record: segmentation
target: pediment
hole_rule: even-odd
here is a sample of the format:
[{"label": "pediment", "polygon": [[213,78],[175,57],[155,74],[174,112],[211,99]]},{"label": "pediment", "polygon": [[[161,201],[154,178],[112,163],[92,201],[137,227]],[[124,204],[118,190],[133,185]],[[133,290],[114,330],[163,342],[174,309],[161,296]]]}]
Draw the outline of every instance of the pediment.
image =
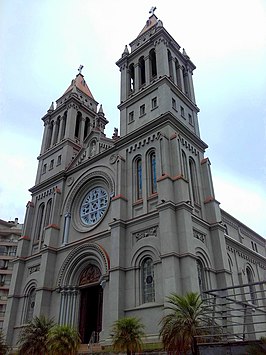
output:
[{"label": "pediment", "polygon": [[82,163],[91,159],[95,156],[112,147],[114,144],[113,140],[104,136],[103,136],[101,132],[93,131],[89,133],[89,134],[85,139],[83,148],[80,150],[69,166],[67,170],[69,170],[73,168],[82,164]]}]

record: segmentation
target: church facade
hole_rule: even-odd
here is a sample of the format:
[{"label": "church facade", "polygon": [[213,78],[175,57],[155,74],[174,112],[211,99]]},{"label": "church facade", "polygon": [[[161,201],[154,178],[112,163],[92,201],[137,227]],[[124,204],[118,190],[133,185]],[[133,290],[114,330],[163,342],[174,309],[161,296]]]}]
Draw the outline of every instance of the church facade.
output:
[{"label": "church facade", "polygon": [[76,77],[61,97],[49,109],[43,119],[44,131],[35,186],[31,188],[32,199],[27,205],[24,228],[15,259],[4,328],[8,343],[15,345],[21,328],[35,316],[43,314],[62,324],[69,324],[78,328],[83,343],[88,343],[94,333],[102,345],[110,343],[110,328],[115,320],[125,316],[137,316],[144,322],[147,341],[158,341],[159,323],[164,311],[165,299],[172,291],[182,295],[189,291],[201,292],[264,280],[266,275],[265,240],[253,231],[221,209],[215,197],[209,159],[204,155],[208,145],[201,140],[198,122],[198,108],[196,104],[192,76],[195,66],[187,54],[167,31],[160,20],[153,13],[136,39],[127,46],[117,64],[121,73],[120,130],[115,129],[112,139],[105,136],[105,127],[108,122],[102,107],[94,98],[81,72]]}]

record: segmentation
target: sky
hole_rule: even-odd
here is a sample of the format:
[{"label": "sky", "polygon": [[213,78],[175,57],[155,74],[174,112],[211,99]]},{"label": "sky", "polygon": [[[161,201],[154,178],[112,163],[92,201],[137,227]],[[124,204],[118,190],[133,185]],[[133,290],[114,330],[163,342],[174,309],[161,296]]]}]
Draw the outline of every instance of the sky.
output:
[{"label": "sky", "polygon": [[159,0],[155,1],[97,0],[0,0],[0,197],[0,219],[13,220],[17,217],[23,223],[26,203],[32,198],[28,189],[34,185],[37,166],[37,157],[40,151],[43,128],[42,119],[53,101],[61,96],[77,73],[80,64],[84,65],[83,74],[95,99],[102,105],[109,124],[106,130],[107,136],[111,136],[114,127],[119,127],[119,109],[120,72],[115,63],[121,56],[125,45],[135,39],[144,26],[152,6],[158,7],[155,14],[162,21],[165,28],[186,51],[197,68],[193,76],[197,104],[200,109],[199,117],[201,137],[209,146],[205,155],[210,158],[216,199],[220,202],[220,207],[261,235],[266,237],[266,91],[266,0],[197,0],[175,1]]}]

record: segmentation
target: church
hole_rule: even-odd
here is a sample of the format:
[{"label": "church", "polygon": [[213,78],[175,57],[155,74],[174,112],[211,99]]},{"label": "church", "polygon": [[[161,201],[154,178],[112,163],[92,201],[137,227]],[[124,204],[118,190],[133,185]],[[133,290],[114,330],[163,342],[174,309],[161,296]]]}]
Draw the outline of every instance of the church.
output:
[{"label": "church", "polygon": [[[96,101],[82,73],[82,68],[63,93],[42,118],[44,129],[35,184],[30,190],[33,198],[27,205],[23,232],[19,240],[10,287],[4,326],[8,344],[15,346],[21,329],[35,316],[44,315],[54,318],[55,323],[73,325],[79,330],[82,342],[87,345],[93,336],[101,345],[110,344],[110,330],[113,322],[122,317],[133,316],[140,318],[145,326],[146,342],[157,342],[159,335],[159,322],[163,315],[166,298],[172,292],[183,294],[190,291],[224,290],[231,287],[263,282],[266,276],[265,239],[220,208],[214,192],[210,160],[204,155],[208,145],[200,138],[198,112],[193,85],[193,72],[196,68],[191,59],[164,27],[153,11],[138,36],[126,47],[117,63],[121,75],[120,98],[120,129],[115,128],[112,138],[104,134],[108,120],[101,105]],[[257,287],[263,297],[254,299],[254,285],[242,297],[251,302],[255,308],[265,301],[265,290],[260,283]]]}]

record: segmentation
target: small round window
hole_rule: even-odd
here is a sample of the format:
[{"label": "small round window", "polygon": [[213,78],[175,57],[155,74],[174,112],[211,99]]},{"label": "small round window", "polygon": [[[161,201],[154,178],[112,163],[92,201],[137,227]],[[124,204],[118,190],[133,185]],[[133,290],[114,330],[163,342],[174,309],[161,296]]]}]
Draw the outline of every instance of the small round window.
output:
[{"label": "small round window", "polygon": [[85,224],[90,226],[95,224],[96,223],[102,218],[106,211],[108,206],[108,195],[105,189],[101,187],[95,187],[88,192],[82,202],[80,208],[80,215],[81,221]]}]

